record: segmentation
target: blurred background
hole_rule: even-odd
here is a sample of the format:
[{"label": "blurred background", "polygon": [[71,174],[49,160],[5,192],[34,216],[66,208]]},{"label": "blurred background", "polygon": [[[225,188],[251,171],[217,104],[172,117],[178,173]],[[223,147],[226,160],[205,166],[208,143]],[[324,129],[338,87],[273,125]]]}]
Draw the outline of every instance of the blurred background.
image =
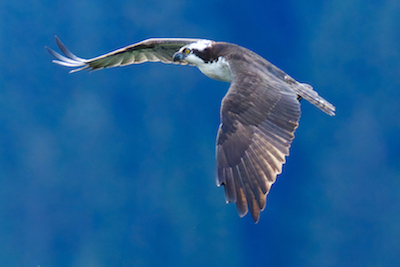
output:
[{"label": "blurred background", "polygon": [[[322,1],[239,1],[217,0],[189,1],[137,0],[70,0],[18,0],[0,2],[0,266],[260,266],[399,266],[400,262],[400,88],[400,2],[393,0],[376,1],[346,0]],[[283,172],[270,192],[267,205],[258,224],[254,224],[250,216],[239,219],[234,204],[225,204],[223,189],[215,186],[215,140],[219,119],[220,102],[230,85],[206,78],[197,68],[152,63],[92,72],[68,73],[69,69],[51,63],[51,57],[43,47],[49,46],[57,50],[54,35],[59,36],[69,49],[81,57],[90,58],[150,37],[197,37],[236,43],[255,51],[299,81],[309,83],[338,109],[336,117],[330,117],[302,100],[302,118]]]}]

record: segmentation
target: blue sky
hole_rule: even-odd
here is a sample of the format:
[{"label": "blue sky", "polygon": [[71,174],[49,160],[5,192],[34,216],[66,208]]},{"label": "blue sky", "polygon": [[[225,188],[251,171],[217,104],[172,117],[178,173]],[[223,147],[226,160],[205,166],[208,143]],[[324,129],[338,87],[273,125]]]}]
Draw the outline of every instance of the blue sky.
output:
[{"label": "blue sky", "polygon": [[[65,1],[9,1],[0,4],[0,199],[0,262],[2,266],[186,266],[246,266],[394,266],[400,264],[400,198],[398,191],[400,184],[399,148],[400,110],[399,3],[395,1],[280,1],[123,1]],[[152,63],[100,71],[68,74],[68,69],[53,64],[44,46],[56,47],[53,35],[58,35],[71,51],[82,57],[92,57],[150,37],[199,37],[236,43],[255,51],[299,81],[309,83],[338,109],[335,117],[329,117],[308,103],[302,100],[302,117],[284,170],[271,190],[259,223],[255,226],[250,216],[240,219],[233,204],[225,205],[223,189],[215,186],[215,138],[219,121],[220,102],[230,85],[207,78],[195,68]]]}]

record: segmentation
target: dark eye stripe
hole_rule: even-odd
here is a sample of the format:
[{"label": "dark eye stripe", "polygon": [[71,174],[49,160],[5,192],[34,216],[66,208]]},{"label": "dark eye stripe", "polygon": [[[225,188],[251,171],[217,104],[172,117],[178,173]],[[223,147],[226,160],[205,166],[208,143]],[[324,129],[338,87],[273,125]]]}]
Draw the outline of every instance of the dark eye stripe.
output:
[{"label": "dark eye stripe", "polygon": [[195,54],[202,59],[206,63],[210,62],[217,61],[218,56],[217,55],[217,54],[210,49],[208,48],[207,48],[202,51],[195,49],[193,49],[193,53]]}]

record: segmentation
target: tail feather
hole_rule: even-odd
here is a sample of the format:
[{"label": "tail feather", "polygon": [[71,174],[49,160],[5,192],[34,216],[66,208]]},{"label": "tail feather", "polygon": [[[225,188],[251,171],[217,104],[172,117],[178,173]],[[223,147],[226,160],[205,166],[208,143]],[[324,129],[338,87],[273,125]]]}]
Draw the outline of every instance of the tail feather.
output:
[{"label": "tail feather", "polygon": [[327,114],[331,116],[335,116],[335,107],[330,103],[326,100],[320,96],[318,94],[316,91],[314,91],[312,86],[308,84],[304,83],[300,83],[296,81],[292,78],[288,76],[285,77],[286,82],[290,83],[297,94],[299,95],[300,99],[303,98]]}]

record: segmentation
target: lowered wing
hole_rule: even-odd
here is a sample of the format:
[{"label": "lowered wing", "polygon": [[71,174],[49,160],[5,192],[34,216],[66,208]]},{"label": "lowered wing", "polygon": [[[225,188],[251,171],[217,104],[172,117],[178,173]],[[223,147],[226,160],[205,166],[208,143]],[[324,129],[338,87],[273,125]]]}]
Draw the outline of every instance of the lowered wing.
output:
[{"label": "lowered wing", "polygon": [[177,38],[153,38],[142,41],[91,59],[85,59],[78,57],[68,50],[65,45],[61,42],[56,35],[55,39],[64,56],[50,48],[46,47],[48,51],[55,59],[53,62],[60,65],[76,68],[70,72],[74,72],[86,69],[94,70],[119,66],[124,66],[132,64],[137,64],[149,61],[152,62],[156,62],[160,61],[166,63],[185,64],[185,62],[174,62],[172,57],[175,52],[185,45],[199,40],[201,39]]},{"label": "lowered wing", "polygon": [[223,99],[221,109],[221,124],[219,128],[216,147],[217,169],[217,185],[224,185],[226,201],[236,203],[239,215],[243,217],[249,209],[255,223],[259,220],[260,212],[266,207],[266,197],[278,174],[280,174],[291,143],[300,118],[300,105],[295,92],[288,83],[264,71],[273,67],[270,63],[255,55],[251,54],[255,58],[243,58],[247,56],[239,51],[234,56],[228,59],[232,71],[233,79],[227,95]]}]

